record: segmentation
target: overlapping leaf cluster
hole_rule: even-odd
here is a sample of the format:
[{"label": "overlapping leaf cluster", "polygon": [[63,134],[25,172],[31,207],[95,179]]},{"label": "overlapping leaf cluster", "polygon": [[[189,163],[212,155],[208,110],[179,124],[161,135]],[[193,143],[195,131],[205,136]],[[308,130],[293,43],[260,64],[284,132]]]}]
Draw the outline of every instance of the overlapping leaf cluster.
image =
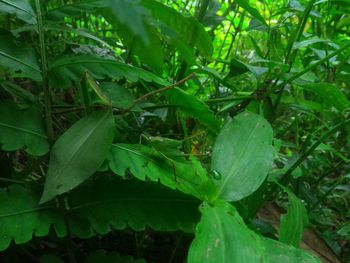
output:
[{"label": "overlapping leaf cluster", "polygon": [[[76,261],[77,254],[84,254],[85,262],[146,262],[139,253],[141,246],[137,248],[136,258],[102,250],[86,253],[87,243],[99,244],[94,238],[108,237],[117,231],[179,231],[195,235],[187,255],[187,262],[321,262],[317,258],[299,248],[304,230],[313,219],[313,214],[332,190],[344,185],[342,180],[331,185],[322,197],[306,200],[307,206],[298,197],[307,197],[310,179],[305,180],[306,168],[314,166],[327,167],[321,156],[314,164],[310,156],[320,151],[349,164],[345,151],[349,148],[336,144],[341,139],[346,145],[350,140],[340,138],[346,131],[350,134],[348,115],[350,104],[347,91],[350,68],[348,58],[349,38],[342,35],[337,39],[323,39],[305,33],[310,21],[333,19],[337,14],[321,14],[315,6],[323,3],[292,1],[283,7],[257,2],[257,8],[245,0],[233,1],[175,1],[171,4],[153,0],[136,0],[10,1],[0,0],[0,18],[7,23],[0,28],[0,168],[4,167],[5,174],[0,176],[0,251],[15,250],[30,243],[30,249],[41,255],[40,262]],[[269,238],[253,225],[257,210],[268,200],[276,200],[287,207],[287,213],[281,217],[279,236],[269,233]],[[319,127],[314,134],[308,125],[304,131],[304,122],[312,122]],[[67,240],[67,252],[61,253],[61,239]],[[343,19],[334,28],[347,28],[349,24]],[[348,236],[346,224],[338,234]],[[55,253],[50,253],[50,242],[54,243]],[[267,8],[263,14],[259,9],[260,4]],[[297,25],[289,24],[294,19],[298,19]],[[288,196],[288,206],[284,197],[284,191]],[[325,178],[316,178],[316,184]]]}]

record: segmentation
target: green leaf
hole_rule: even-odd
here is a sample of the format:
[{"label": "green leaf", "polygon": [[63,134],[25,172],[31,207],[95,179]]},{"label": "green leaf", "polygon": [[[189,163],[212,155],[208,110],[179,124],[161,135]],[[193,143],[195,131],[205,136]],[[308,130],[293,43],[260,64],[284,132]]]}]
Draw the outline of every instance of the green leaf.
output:
[{"label": "green leaf", "polygon": [[98,250],[91,254],[84,262],[87,263],[102,263],[100,262],[107,263],[145,263],[147,262],[143,259],[139,259],[137,260],[130,256],[120,256],[118,253],[114,252],[107,254],[107,252],[103,250]]},{"label": "green leaf", "polygon": [[81,16],[86,13],[92,13],[102,10],[100,9],[107,6],[107,1],[95,0],[90,0],[88,1],[80,1],[73,3],[69,4],[65,4],[51,9],[47,11],[44,15],[45,18],[49,20],[61,20],[65,17],[69,17],[71,18]]},{"label": "green leaf", "polygon": [[56,142],[53,147],[51,152],[48,172],[46,176],[44,191],[41,198],[40,203],[46,202],[58,195],[71,190],[83,182],[97,171],[105,159],[112,143],[113,139],[114,120],[110,110],[96,112],[83,118],[77,122],[64,133]]},{"label": "green leaf", "polygon": [[214,181],[218,188],[218,194],[220,198],[229,201],[237,201],[247,196],[255,191],[262,184],[266,177],[268,172],[272,165],[274,154],[274,150],[272,144],[272,140],[273,134],[272,129],[268,122],[261,116],[249,112],[245,112],[238,115],[231,121],[226,124],[222,129],[216,140],[213,151],[212,158],[211,169],[221,174],[221,178]]},{"label": "green leaf", "polygon": [[122,25],[116,24],[112,22],[113,25],[116,29],[118,36],[120,36],[124,45],[126,46],[128,51],[140,58],[141,62],[153,69],[157,72],[162,72],[164,56],[163,52],[163,48],[159,34],[158,30],[153,26],[147,23],[145,25],[145,29],[147,32],[148,38],[149,40],[147,44],[139,40],[138,37],[133,34]]},{"label": "green leaf", "polygon": [[185,17],[179,12],[174,9],[167,6],[157,1],[151,0],[141,0],[141,4],[151,12],[151,16],[150,18],[155,24],[166,26],[174,32],[176,32],[183,42],[190,47],[194,46],[197,47],[201,55],[209,57],[212,55],[213,50],[211,38],[200,23],[192,17]]},{"label": "green leaf", "polygon": [[100,84],[100,89],[105,96],[111,101],[113,107],[125,109],[133,105],[133,104],[136,99],[132,93],[128,91],[125,87],[121,86],[116,83],[108,82],[104,82]]},{"label": "green leaf", "polygon": [[192,117],[199,121],[199,122],[213,132],[216,133],[220,130],[220,121],[216,117],[212,111],[208,107],[208,106],[194,96],[189,94],[179,88],[175,88],[165,92],[165,96],[171,105],[176,105],[181,111],[187,115]]},{"label": "green leaf", "polygon": [[93,78],[101,80],[102,79],[109,78],[116,79],[125,78],[133,82],[140,80],[157,83],[157,84],[166,86],[168,82],[145,70],[111,59],[107,59],[90,55],[80,55],[78,56],[67,56],[59,58],[51,64],[49,68],[50,72],[50,81],[54,87],[63,88],[67,88],[71,86],[73,82],[79,82],[85,72],[89,71]]},{"label": "green leaf", "polygon": [[261,237],[248,228],[234,207],[228,203],[220,201],[212,205],[205,203],[200,207],[202,218],[197,226],[196,231],[195,238],[190,247],[188,258],[188,263],[206,262],[210,263],[225,262],[255,263],[259,262],[264,263],[321,263],[318,259],[299,249],[268,239]]},{"label": "green leaf", "polygon": [[[46,31],[61,32],[71,33],[80,36],[96,41],[98,43],[102,44],[103,46],[110,47],[110,45],[106,42],[92,33],[84,29],[79,28],[77,29],[71,27],[60,25],[53,25],[49,24],[51,25],[43,25],[43,29]],[[30,31],[36,31],[38,26],[34,25],[27,25],[22,27],[21,27],[11,31],[15,36],[19,35],[19,33]]]},{"label": "green leaf", "polygon": [[128,180],[122,180],[116,177],[112,178],[100,175],[96,180],[90,180],[70,193],[65,200],[65,207],[59,208],[55,205],[38,205],[39,198],[37,189],[30,190],[18,185],[13,185],[8,188],[0,188],[0,252],[9,246],[12,239],[18,244],[22,244],[31,240],[33,236],[42,237],[49,234],[51,224],[59,238],[67,235],[67,228],[64,222],[68,222],[71,234],[79,238],[88,238],[97,234],[102,235],[106,234],[112,230],[121,230],[129,227],[136,231],[143,230],[147,227],[160,231],[178,231],[193,232],[200,216],[198,210],[199,201],[178,192],[165,188],[160,185]]},{"label": "green leaf", "polygon": [[292,245],[296,247],[299,247],[302,237],[304,229],[308,224],[308,217],[306,209],[304,205],[299,198],[289,191],[285,189],[287,191],[289,203],[287,214],[281,216],[280,233],[279,240],[285,244]]},{"label": "green leaf", "polygon": [[[146,263],[145,259],[140,259],[136,260],[131,256],[122,256],[117,253],[118,252],[114,252],[107,254],[108,253],[104,250],[97,250],[89,255],[84,262],[85,263],[102,263],[100,262],[107,263]],[[52,255],[44,255],[40,260],[41,263],[64,263],[64,261],[57,257]]]},{"label": "green leaf", "polygon": [[14,97],[19,105],[24,105],[25,107],[29,107],[34,104],[38,102],[38,97],[37,97],[30,92],[28,91],[24,88],[12,82],[8,81],[0,81],[0,86],[6,91]]},{"label": "green leaf", "polygon": [[265,67],[255,66],[248,64],[233,58],[230,62],[230,70],[226,77],[226,78],[231,77],[235,77],[239,75],[243,74],[249,71],[250,72],[257,78],[259,77],[268,71],[268,68]]},{"label": "green leaf", "polygon": [[130,172],[133,176],[140,180],[145,181],[146,179],[160,183],[172,189],[177,189],[202,199],[203,194],[200,190],[200,186],[208,180],[204,170],[198,161],[193,157],[187,160],[178,156],[170,155],[169,152],[163,152],[152,147],[134,144],[114,144],[108,157],[109,168],[117,175],[124,176]]},{"label": "green leaf", "polygon": [[280,262],[287,263],[321,263],[321,260],[303,250],[290,246],[286,245],[282,243],[268,238],[264,238],[263,243],[265,250],[264,254],[266,259],[265,263],[282,263]]},{"label": "green leaf", "polygon": [[49,10],[45,15],[46,18],[50,20],[60,20],[66,17],[74,17],[81,16],[85,13],[102,13],[112,24],[117,23],[123,26],[126,31],[130,31],[131,34],[147,45],[149,44],[149,38],[145,23],[145,19],[147,15],[145,8],[141,5],[139,0],[97,0],[93,1],[89,0],[90,1],[79,1],[75,3],[67,4]]},{"label": "green leaf", "polygon": [[106,10],[107,12],[112,14],[119,23],[125,26],[127,30],[131,31],[135,37],[136,37],[148,46],[150,43],[148,33],[146,29],[144,20],[147,13],[143,6],[140,4],[140,0],[103,0],[107,3]]},{"label": "green leaf", "polygon": [[21,77],[27,77],[37,81],[41,81],[41,71],[37,63],[35,52],[33,48],[25,43],[21,43],[14,38],[10,33],[4,31],[0,31],[0,68],[6,69],[11,73],[17,73]]},{"label": "green leaf", "polygon": [[339,87],[333,84],[327,83],[314,83],[310,84],[304,84],[300,85],[304,90],[310,91],[318,95],[321,100],[322,101],[324,106],[333,107],[342,112],[346,109],[350,108],[350,102],[347,98],[345,94],[341,91]]},{"label": "green leaf", "polygon": [[57,257],[52,255],[45,255],[40,259],[40,263],[64,263],[64,261]]},{"label": "green leaf", "polygon": [[198,209],[199,201],[181,193],[164,187],[158,184],[147,183],[139,181],[121,179],[117,177],[105,177],[101,176],[95,180],[90,180],[70,194],[68,201],[70,214],[69,219],[70,228],[73,234],[81,238],[88,238],[96,234],[105,234],[109,232],[113,229],[117,230],[121,230],[129,227],[136,231],[141,231],[148,227],[158,231],[175,231],[179,230],[187,232],[193,232],[195,226],[199,219],[199,214]]},{"label": "green leaf", "polygon": [[346,238],[348,240],[350,240],[350,222],[347,223],[340,228],[337,232],[337,234],[342,236]]},{"label": "green leaf", "polygon": [[253,7],[250,5],[248,0],[237,0],[237,4],[245,10],[251,15],[258,20],[263,24],[267,26],[265,19],[262,16],[257,9]]},{"label": "green leaf", "polygon": [[196,231],[195,238],[191,245],[188,257],[188,263],[207,262],[205,263],[230,262],[251,263],[261,262],[263,247],[255,235],[248,230],[243,221],[234,207],[224,202],[220,202],[212,206],[206,203],[202,204],[200,209],[202,214],[202,218],[197,226]]},{"label": "green leaf", "polygon": [[49,232],[51,223],[55,225],[56,234],[61,237],[66,235],[66,228],[63,217],[57,210],[55,206],[38,206],[38,191],[31,191],[18,185],[11,185],[8,189],[4,188],[0,189],[0,251],[5,249],[10,245],[12,238],[16,244],[22,244],[31,240],[34,235],[39,237],[46,236]]},{"label": "green leaf", "polygon": [[31,5],[29,0],[0,0],[0,13],[3,13],[12,14],[16,15],[18,19],[20,19],[29,24],[37,24],[36,15]]},{"label": "green leaf", "polygon": [[9,151],[15,151],[24,148],[28,154],[40,156],[46,154],[49,150],[49,145],[47,141],[47,137],[45,134],[41,114],[35,107],[30,108],[26,110],[21,110],[15,103],[0,103],[0,145],[2,150]]}]

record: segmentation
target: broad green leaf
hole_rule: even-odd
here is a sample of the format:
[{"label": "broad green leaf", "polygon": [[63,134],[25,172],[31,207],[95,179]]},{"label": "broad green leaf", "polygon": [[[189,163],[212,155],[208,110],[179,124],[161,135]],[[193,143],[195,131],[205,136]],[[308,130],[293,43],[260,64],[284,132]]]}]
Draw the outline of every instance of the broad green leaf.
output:
[{"label": "broad green leaf", "polygon": [[311,84],[306,84],[300,85],[304,90],[310,91],[318,95],[321,100],[325,106],[332,107],[333,107],[342,112],[346,109],[350,109],[350,102],[347,98],[345,94],[341,91],[339,87],[333,84],[327,83],[315,83]]},{"label": "broad green leaf", "polygon": [[251,15],[262,23],[262,24],[267,25],[265,20],[256,8],[255,8],[250,5],[248,0],[237,0],[237,4],[245,10]]},{"label": "broad green leaf", "polygon": [[20,77],[27,77],[37,81],[41,81],[41,71],[38,65],[34,49],[30,46],[22,42],[18,41],[9,33],[4,31],[0,31],[0,68],[7,70],[11,73],[16,74]]},{"label": "broad green leaf", "polygon": [[64,219],[55,206],[38,206],[38,191],[31,191],[18,185],[12,185],[8,188],[4,188],[0,189],[0,251],[6,249],[10,244],[13,239],[16,244],[22,244],[31,240],[34,235],[39,237],[46,236],[49,232],[51,223],[55,226],[56,234],[61,237],[66,235],[66,227],[64,223]]},{"label": "broad green leaf", "polygon": [[215,263],[219,262],[224,263],[235,262],[246,263],[251,262],[253,263],[262,262],[263,254],[263,246],[257,236],[246,227],[244,222],[239,215],[235,208],[227,203],[223,202],[219,202],[212,206],[206,203],[203,203],[200,208],[202,214],[202,218],[196,228],[195,238],[191,245],[188,256],[188,263],[206,262],[207,263]]},{"label": "broad green leaf", "polygon": [[196,46],[201,54],[201,55],[206,56],[211,56],[213,49],[211,40],[209,36],[200,23],[192,17],[185,17],[179,12],[157,1],[153,0],[140,0],[141,4],[152,13],[151,14],[150,18],[152,21],[160,26],[161,24],[171,29],[172,31],[177,33],[184,43],[190,47]]},{"label": "broad green leaf", "polygon": [[234,77],[245,73],[249,71],[250,72],[257,78],[268,71],[268,68],[265,67],[255,66],[245,63],[236,59],[231,59],[230,66],[230,71],[226,77]]},{"label": "broad green leaf", "polygon": [[221,174],[221,177],[214,181],[218,188],[218,197],[228,201],[237,201],[253,193],[262,184],[266,177],[268,172],[272,165],[274,154],[274,150],[272,144],[272,129],[268,122],[261,116],[248,112],[243,112],[237,116],[223,127],[215,142],[212,157],[211,169]]},{"label": "broad green leaf", "polygon": [[110,110],[96,112],[83,118],[71,126],[55,143],[51,151],[50,157],[49,168],[46,177],[44,191],[41,198],[40,203],[46,202],[58,195],[71,190],[83,182],[97,171],[105,159],[112,143],[113,137],[114,120]]},{"label": "broad green leaf", "polygon": [[90,180],[84,185],[71,193],[67,201],[69,206],[69,222],[70,228],[73,234],[81,238],[88,238],[96,234],[105,234],[113,230],[122,230],[128,227],[136,231],[140,231],[149,228],[158,231],[178,231],[193,232],[196,224],[199,220],[200,215],[198,211],[199,201],[189,196],[157,184],[147,182],[147,183],[135,180],[127,180],[114,177],[101,176],[95,180]]},{"label": "broad green leaf", "polygon": [[175,88],[165,92],[165,96],[171,105],[176,105],[181,111],[187,115],[196,119],[203,125],[213,132],[216,133],[220,130],[220,121],[216,117],[212,111],[203,102],[199,100],[194,96],[189,94],[179,88]]},{"label": "broad green leaf", "polygon": [[107,19],[111,19],[124,26],[125,31],[130,31],[130,33],[147,45],[149,44],[149,38],[145,23],[145,19],[148,14],[143,6],[141,5],[139,0],[86,0],[64,5],[49,10],[45,15],[46,18],[50,20],[60,20],[66,17],[74,17],[81,16],[85,13],[96,13],[103,14]]},{"label": "broad green leaf", "polygon": [[81,16],[86,13],[93,13],[101,10],[101,8],[106,7],[108,2],[108,0],[107,1],[101,0],[87,0],[85,1],[79,1],[72,3],[68,4],[64,4],[48,10],[44,15],[44,17],[48,20],[63,20],[64,17],[69,17],[71,18]]},{"label": "broad green leaf", "polygon": [[119,22],[121,24],[125,26],[126,30],[130,30],[133,34],[135,36],[147,45],[151,44],[150,43],[148,33],[145,27],[145,22],[144,20],[147,14],[146,10],[144,8],[140,3],[140,0],[103,0],[106,2],[107,6],[106,10],[114,16]]},{"label": "broad green leaf", "polygon": [[114,252],[107,254],[107,252],[103,250],[98,250],[91,254],[84,262],[85,263],[133,263],[146,263],[145,259],[140,259],[136,260],[131,256],[122,256],[115,252]]},{"label": "broad green leaf", "polygon": [[149,67],[157,72],[162,72],[164,55],[163,52],[164,47],[162,45],[158,30],[153,26],[147,23],[145,25],[145,29],[147,33],[148,37],[148,43],[139,40],[138,37],[133,34],[122,25],[115,23],[111,22],[116,30],[118,35],[122,40],[123,43],[131,54],[135,55],[140,58],[141,62],[145,64]]},{"label": "broad green leaf", "polygon": [[287,214],[281,215],[280,233],[279,240],[286,244],[296,246],[294,247],[299,247],[302,237],[304,229],[308,224],[308,217],[306,209],[304,205],[299,198],[289,191],[287,191],[288,195],[289,204]]},{"label": "broad green leaf", "polygon": [[203,203],[200,208],[202,214],[202,218],[197,226],[196,231],[195,238],[190,247],[188,258],[188,263],[207,262],[211,262],[215,263],[219,262],[226,263],[234,262],[247,263],[305,263],[321,263],[318,259],[300,249],[285,245],[276,241],[264,238],[256,234],[247,227],[235,208],[228,203],[220,201],[213,204]]},{"label": "broad green leaf", "polygon": [[132,93],[128,91],[125,87],[121,86],[116,83],[108,82],[104,82],[100,84],[100,89],[105,96],[111,101],[113,107],[120,108],[127,108],[133,105],[133,104],[136,99]]},{"label": "broad green leaf", "polygon": [[204,170],[196,159],[192,158],[189,160],[177,157],[182,153],[179,151],[177,156],[169,154],[169,149],[167,149],[168,152],[153,147],[135,144],[114,144],[108,157],[108,161],[110,169],[119,176],[126,176],[129,172],[136,178],[143,181],[149,180],[158,182],[172,189],[177,189],[202,199],[203,194],[200,187],[208,180]]},{"label": "broad green leaf", "polygon": [[65,207],[58,208],[55,204],[49,205],[38,205],[39,198],[37,189],[30,190],[18,185],[13,185],[8,188],[0,188],[0,252],[10,245],[12,239],[17,244],[22,244],[31,240],[33,236],[42,237],[49,234],[50,226],[54,227],[57,237],[63,237],[67,235],[67,228],[64,222],[68,222],[71,233],[78,238],[88,238],[97,234],[102,235],[106,234],[112,230],[121,230],[129,227],[135,231],[143,230],[147,227],[160,231],[178,231],[193,232],[200,216],[198,210],[199,201],[178,192],[165,188],[160,185],[128,180],[122,180],[116,177],[101,176],[95,180],[88,181],[70,193],[65,200]]},{"label": "broad green leaf", "polygon": [[29,0],[0,0],[0,13],[3,13],[12,14],[16,15],[18,19],[20,19],[29,24],[37,24],[36,15],[31,5]]},{"label": "broad green leaf", "polygon": [[89,71],[94,79],[102,79],[109,78],[116,79],[125,78],[133,82],[140,80],[157,83],[157,84],[166,86],[168,82],[160,78],[155,75],[140,68],[134,67],[121,62],[115,61],[117,60],[103,58],[90,55],[79,55],[77,56],[69,56],[61,57],[51,63],[49,68],[50,72],[50,81],[54,87],[61,88],[66,88],[71,86],[73,82],[79,82],[85,72]]},{"label": "broad green leaf", "polygon": [[0,146],[2,150],[9,151],[15,151],[24,148],[28,154],[40,156],[46,154],[49,150],[49,145],[47,141],[47,137],[44,131],[44,127],[41,114],[34,106],[26,110],[23,110],[13,103],[0,103]]},{"label": "broad green leaf", "polygon": [[283,243],[270,239],[264,237],[263,243],[265,250],[264,255],[266,260],[261,262],[272,263],[282,263],[280,262],[287,263],[321,263],[322,261],[307,252],[297,248],[283,244]]}]

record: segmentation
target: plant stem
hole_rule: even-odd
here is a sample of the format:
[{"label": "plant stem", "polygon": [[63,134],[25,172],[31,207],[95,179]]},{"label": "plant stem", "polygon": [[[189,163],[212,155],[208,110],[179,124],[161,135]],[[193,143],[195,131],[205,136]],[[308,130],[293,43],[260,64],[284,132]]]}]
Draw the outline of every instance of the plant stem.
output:
[{"label": "plant stem", "polygon": [[42,74],[42,87],[44,95],[45,113],[46,127],[48,135],[49,141],[53,143],[54,137],[51,107],[51,97],[50,90],[48,84],[48,71],[46,54],[45,43],[43,24],[42,17],[40,0],[35,0],[37,12],[38,28],[39,39],[40,47],[41,62]]},{"label": "plant stem", "polygon": [[302,76],[313,69],[319,66],[330,59],[331,58],[339,54],[349,48],[350,48],[350,42],[349,42],[337,50],[331,53],[322,59],[311,65],[307,67],[303,70],[296,74],[288,78],[284,81],[276,86],[275,87],[275,88],[270,90],[270,91],[265,94],[266,96],[271,94],[274,91],[281,89],[283,90],[285,85],[288,84]]},{"label": "plant stem", "polygon": [[212,99],[208,99],[204,101],[207,104],[212,104],[226,102],[235,101],[239,101],[249,99],[254,99],[254,96],[246,96],[238,97],[228,96],[230,97],[216,98]]},{"label": "plant stem", "polygon": [[304,152],[303,153],[298,159],[286,172],[281,178],[281,182],[284,183],[285,183],[288,181],[289,177],[296,168],[313,152],[321,143],[335,132],[344,125],[348,123],[350,123],[350,119],[345,121],[344,121],[336,125],[328,131],[321,136],[309,149]]},{"label": "plant stem", "polygon": [[120,111],[123,112],[127,112],[131,110],[133,108],[139,103],[144,100],[159,93],[161,93],[167,91],[176,87],[195,77],[196,76],[195,73],[193,73],[183,79],[171,85],[164,87],[160,89],[155,90],[140,97],[136,99],[130,107]]}]

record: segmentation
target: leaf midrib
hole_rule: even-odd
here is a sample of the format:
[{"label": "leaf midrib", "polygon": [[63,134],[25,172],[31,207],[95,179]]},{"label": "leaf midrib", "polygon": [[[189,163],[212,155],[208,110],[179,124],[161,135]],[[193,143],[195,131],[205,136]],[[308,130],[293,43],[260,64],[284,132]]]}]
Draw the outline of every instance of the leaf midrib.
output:
[{"label": "leaf midrib", "polygon": [[35,18],[35,15],[34,15],[29,11],[21,7],[9,2],[5,0],[0,0],[0,2],[2,2],[6,4],[22,11],[26,13]]},{"label": "leaf midrib", "polygon": [[8,54],[0,50],[0,55],[1,55],[7,58],[23,65],[30,68],[35,71],[41,73],[40,69],[37,68],[30,64],[24,62],[19,59]]},{"label": "leaf midrib", "polygon": [[223,190],[223,188],[225,188],[228,182],[232,177],[231,173],[232,174],[235,170],[236,168],[236,164],[241,162],[241,159],[246,152],[247,147],[251,142],[252,141],[251,138],[259,125],[261,121],[260,119],[255,125],[255,126],[251,131],[244,145],[244,150],[240,152],[239,156],[238,157],[228,173],[229,176],[225,177],[224,178],[222,184],[219,186],[218,191],[218,195],[221,195]]},{"label": "leaf midrib", "polygon": [[76,149],[77,150],[73,151],[71,155],[69,156],[68,161],[59,166],[59,169],[56,170],[54,180],[55,182],[59,176],[70,164],[73,160],[74,158],[80,150],[85,144],[88,140],[98,129],[100,125],[99,124],[103,122],[107,118],[109,117],[109,112],[106,112],[101,120],[100,120],[94,124],[96,125],[88,132],[84,134],[86,135],[82,137],[84,138]]},{"label": "leaf midrib", "polygon": [[8,124],[1,122],[0,121],[0,126],[7,128],[16,130],[26,133],[34,135],[40,137],[44,139],[47,139],[48,137],[42,134],[29,130]]}]

